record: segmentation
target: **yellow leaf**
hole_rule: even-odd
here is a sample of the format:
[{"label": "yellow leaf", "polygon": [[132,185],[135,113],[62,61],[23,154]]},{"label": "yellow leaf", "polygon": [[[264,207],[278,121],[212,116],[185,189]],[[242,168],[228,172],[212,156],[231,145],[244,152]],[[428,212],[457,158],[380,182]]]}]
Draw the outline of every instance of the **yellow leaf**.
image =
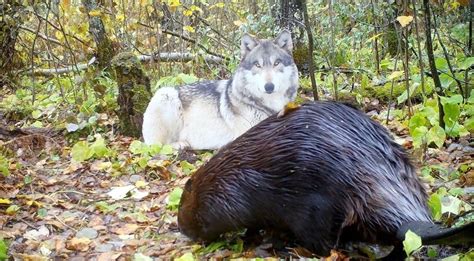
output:
[{"label": "yellow leaf", "polygon": [[70,5],[70,0],[62,0],[61,3],[62,7],[65,9],[69,9]]},{"label": "yellow leaf", "polygon": [[89,12],[89,15],[93,17],[99,16],[101,15],[101,11],[99,10],[93,10]]},{"label": "yellow leaf", "polygon": [[403,75],[403,71],[395,71],[393,72],[388,76],[388,80],[392,80],[397,78]]},{"label": "yellow leaf", "polygon": [[233,22],[235,24],[233,25],[240,26],[245,23],[241,22],[243,21],[237,20]]},{"label": "yellow leaf", "polygon": [[378,34],[373,36],[366,41],[369,42],[374,41],[374,40],[379,38],[380,36],[384,34],[385,33],[380,33]]},{"label": "yellow leaf", "polygon": [[184,30],[192,33],[196,31],[195,30],[192,26],[184,26],[183,28]]},{"label": "yellow leaf", "polygon": [[116,18],[119,22],[123,22],[125,19],[125,18],[124,14],[118,14],[116,17]]},{"label": "yellow leaf", "polygon": [[16,205],[12,205],[8,207],[5,212],[6,212],[7,215],[13,215],[20,210],[20,207]]},{"label": "yellow leaf", "polygon": [[139,188],[143,188],[147,186],[148,184],[148,183],[142,180],[138,180],[135,184],[136,187]]},{"label": "yellow leaf", "polygon": [[199,7],[195,5],[192,5],[190,8],[191,11],[197,11],[202,12],[202,9]]},{"label": "yellow leaf", "polygon": [[0,199],[0,204],[10,204],[11,202],[9,199],[1,198]]},{"label": "yellow leaf", "polygon": [[396,18],[398,19],[397,20],[401,25],[402,27],[406,27],[408,25],[412,22],[413,18],[412,16],[400,16]]},{"label": "yellow leaf", "polygon": [[175,8],[181,6],[180,0],[168,0],[168,5],[173,8]]},{"label": "yellow leaf", "polygon": [[209,9],[216,8],[222,8],[226,5],[222,2],[218,2],[220,3],[217,3],[209,7]]},{"label": "yellow leaf", "polygon": [[29,206],[39,207],[42,207],[42,203],[34,200],[30,200],[25,203]]},{"label": "yellow leaf", "polygon": [[286,115],[290,112],[300,108],[300,105],[299,105],[294,102],[288,102],[283,109],[279,112],[277,116],[278,118],[282,117]]},{"label": "yellow leaf", "polygon": [[183,10],[183,15],[186,16],[190,16],[194,13],[193,12],[192,10],[185,10],[184,12]]}]

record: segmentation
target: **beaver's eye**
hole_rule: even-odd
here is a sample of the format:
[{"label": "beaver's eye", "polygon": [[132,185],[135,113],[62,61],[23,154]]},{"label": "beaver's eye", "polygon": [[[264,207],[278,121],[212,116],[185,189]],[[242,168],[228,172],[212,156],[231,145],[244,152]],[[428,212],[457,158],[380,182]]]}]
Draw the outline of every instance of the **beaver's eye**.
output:
[{"label": "beaver's eye", "polygon": [[281,62],[281,61],[282,60],[278,59],[274,62],[274,66],[278,66]]},{"label": "beaver's eye", "polygon": [[259,62],[255,62],[254,65],[255,67],[260,68],[261,68],[261,64],[260,66]]}]

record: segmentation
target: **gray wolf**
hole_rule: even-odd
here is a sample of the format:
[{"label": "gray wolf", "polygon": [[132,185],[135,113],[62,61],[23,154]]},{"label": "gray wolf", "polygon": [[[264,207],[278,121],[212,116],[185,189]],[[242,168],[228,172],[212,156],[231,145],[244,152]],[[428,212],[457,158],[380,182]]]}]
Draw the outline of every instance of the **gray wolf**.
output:
[{"label": "gray wolf", "polygon": [[182,86],[178,88],[166,87],[158,89],[149,104],[144,114],[142,131],[145,144],[171,144],[174,148],[209,149],[218,149],[242,134],[250,128],[269,116],[283,109],[284,105],[293,100],[296,96],[298,85],[298,72],[292,56],[293,45],[291,35],[288,31],[283,31],[274,39],[256,39],[246,33],[241,40],[241,61],[232,79],[227,80],[205,81]]}]

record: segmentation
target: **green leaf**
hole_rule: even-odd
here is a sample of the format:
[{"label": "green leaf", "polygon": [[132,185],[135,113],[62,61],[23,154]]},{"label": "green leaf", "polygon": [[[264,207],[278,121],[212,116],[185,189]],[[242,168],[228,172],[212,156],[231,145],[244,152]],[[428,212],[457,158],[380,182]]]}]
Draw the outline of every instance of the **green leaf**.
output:
[{"label": "green leaf", "polygon": [[[403,103],[408,99],[407,90],[405,90],[401,95],[397,97],[397,100],[398,104],[402,104]],[[410,97],[413,97],[413,94],[420,84],[416,83],[411,86],[410,87]]]},{"label": "green leaf", "polygon": [[41,209],[38,209],[37,213],[38,217],[43,218],[45,218],[46,217],[48,212],[47,213],[47,209],[43,208],[39,208]]},{"label": "green leaf", "polygon": [[433,193],[430,197],[428,201],[428,206],[430,207],[432,215],[435,220],[439,220],[441,218],[442,214],[441,210],[442,210],[441,200],[441,196],[437,193]]},{"label": "green leaf", "polygon": [[428,106],[427,106],[422,109],[422,110],[426,117],[429,121],[432,126],[437,125],[439,121],[439,117],[438,112],[435,108]]},{"label": "green leaf", "polygon": [[169,195],[168,201],[167,208],[173,211],[177,210],[178,207],[180,202],[181,196],[183,192],[183,190],[182,189],[178,187],[179,188],[175,188]]},{"label": "green leaf", "polygon": [[448,63],[447,63],[446,59],[442,58],[436,58],[435,60],[435,64],[437,69],[449,69],[448,67]]},{"label": "green leaf", "polygon": [[426,144],[426,136],[428,132],[428,130],[425,126],[421,126],[416,128],[415,128],[412,134],[413,142],[413,144],[415,148],[419,148],[424,144]]},{"label": "green leaf", "polygon": [[465,70],[473,65],[474,65],[474,57],[467,57],[464,61],[459,64],[459,68]]},{"label": "green leaf", "polygon": [[187,252],[189,253],[186,253],[183,255],[175,259],[175,261],[193,261],[195,260],[193,254],[191,252]]},{"label": "green leaf", "polygon": [[444,105],[449,103],[450,104],[461,104],[463,101],[463,97],[461,95],[457,94],[449,97],[440,97],[441,99],[442,104]]},{"label": "green leaf", "polygon": [[94,152],[90,149],[88,144],[87,141],[79,141],[72,147],[71,152],[71,156],[73,160],[78,162],[82,162],[89,159],[93,156]]},{"label": "green leaf", "polygon": [[430,129],[427,134],[427,142],[428,144],[432,142],[435,143],[438,148],[440,148],[442,147],[444,143],[446,138],[446,134],[443,128],[442,128],[438,125],[436,125]]},{"label": "green leaf", "polygon": [[133,257],[133,260],[136,261],[150,261],[154,260],[152,258],[141,253],[135,253]]},{"label": "green leaf", "polygon": [[437,252],[433,247],[429,247],[427,253],[428,257],[432,259],[436,259],[437,256],[438,258],[438,254]]},{"label": "green leaf", "polygon": [[466,121],[465,119],[464,125],[467,130],[467,131],[472,132],[474,132],[474,116],[469,117]]},{"label": "green leaf", "polygon": [[95,204],[95,207],[100,211],[105,214],[109,213],[115,210],[120,206],[116,204],[111,205],[104,201],[100,201]]},{"label": "green leaf", "polygon": [[458,104],[452,103],[445,103],[443,107],[444,107],[444,113],[445,111],[444,120],[446,124],[451,126],[456,122],[458,122],[460,114],[460,108]]},{"label": "green leaf", "polygon": [[133,140],[129,146],[129,151],[133,153],[134,154],[142,154],[144,150],[144,143],[138,140]]},{"label": "green leaf", "polygon": [[421,112],[416,112],[411,118],[409,122],[409,128],[411,135],[413,135],[413,131],[417,128],[423,126],[428,126],[428,122],[425,116],[425,113]]},{"label": "green leaf", "polygon": [[195,166],[188,162],[189,161],[184,160],[180,162],[180,165],[183,171],[186,175],[190,174],[191,172],[195,170]]},{"label": "green leaf", "polygon": [[454,82],[454,80],[452,76],[445,74],[441,74],[439,77],[442,89],[448,89]]},{"label": "green leaf", "polygon": [[32,111],[32,117],[33,119],[37,119],[41,117],[42,113],[40,110],[36,110]]},{"label": "green leaf", "polygon": [[442,198],[441,201],[442,214],[447,213],[451,213],[456,215],[459,214],[460,210],[461,203],[462,201],[455,197],[451,196],[446,196]]},{"label": "green leaf", "polygon": [[92,145],[90,147],[91,152],[92,150],[93,155],[97,156],[98,158],[110,155],[111,152],[110,151],[106,146],[105,141],[100,135],[96,135],[96,139]]},{"label": "green leaf", "polygon": [[173,154],[173,147],[170,145],[164,145],[161,149],[159,153],[163,155],[168,155]]},{"label": "green leaf", "polygon": [[8,246],[5,240],[3,238],[1,239],[0,240],[0,260],[7,260],[8,256],[7,254],[8,252]]},{"label": "green leaf", "polygon": [[470,97],[469,95],[468,103],[474,104],[474,89],[472,91],[471,89]]},{"label": "green leaf", "polygon": [[460,256],[457,254],[455,255],[453,255],[442,259],[439,261],[456,261],[460,260]]},{"label": "green leaf", "polygon": [[224,241],[217,241],[208,245],[203,251],[203,252],[207,253],[211,253],[226,246],[226,242]]},{"label": "green leaf", "polygon": [[0,173],[5,177],[10,175],[9,166],[9,160],[2,155],[0,153]]},{"label": "green leaf", "polygon": [[404,249],[408,257],[409,256],[413,253],[413,252],[417,250],[422,246],[422,242],[421,237],[416,234],[410,230],[408,230],[405,235],[405,239],[403,242]]}]

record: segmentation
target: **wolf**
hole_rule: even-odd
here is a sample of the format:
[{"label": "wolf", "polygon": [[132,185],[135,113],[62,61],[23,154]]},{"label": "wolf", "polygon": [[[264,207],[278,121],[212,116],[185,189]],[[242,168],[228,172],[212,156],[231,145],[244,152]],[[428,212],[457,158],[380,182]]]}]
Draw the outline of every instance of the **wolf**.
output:
[{"label": "wolf", "polygon": [[284,108],[287,103],[295,99],[298,87],[298,71],[292,56],[293,45],[290,32],[284,29],[275,39],[258,39],[246,34],[241,38],[241,61],[233,77],[227,80],[202,81],[177,88],[165,87],[158,89],[152,98],[144,114],[142,131],[145,144],[170,144],[177,149],[189,148],[195,150],[218,149],[230,142],[261,121]]}]

